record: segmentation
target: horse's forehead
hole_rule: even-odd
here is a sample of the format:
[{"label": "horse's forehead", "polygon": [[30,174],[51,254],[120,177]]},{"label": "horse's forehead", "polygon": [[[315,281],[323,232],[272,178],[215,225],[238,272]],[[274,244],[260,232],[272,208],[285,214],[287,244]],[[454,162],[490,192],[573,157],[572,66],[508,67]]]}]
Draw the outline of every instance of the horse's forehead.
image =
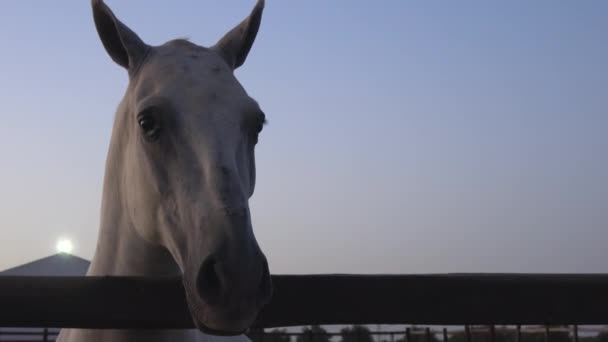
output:
[{"label": "horse's forehead", "polygon": [[211,59],[219,59],[219,56],[211,49],[197,45],[188,41],[180,39],[175,39],[155,48],[155,51],[158,56],[168,61],[172,60],[175,61],[188,61],[191,63],[196,63],[207,62]]},{"label": "horse's forehead", "polygon": [[213,50],[195,45],[184,41],[174,41],[154,48],[140,69],[137,79],[128,91],[130,101],[138,112],[148,107],[166,105],[170,108],[172,113],[179,116],[183,120],[207,120],[213,118],[226,127],[234,127],[234,123],[238,123],[244,114],[251,115],[259,110],[257,102],[250,97],[235,77],[232,70],[219,54]]},{"label": "horse's forehead", "polygon": [[219,55],[211,49],[199,46],[184,40],[175,40],[154,48],[148,60],[142,68],[140,78],[144,79],[146,83],[158,86],[165,86],[178,87],[182,90],[214,87],[221,85],[225,89],[231,86],[240,87],[229,67]]}]

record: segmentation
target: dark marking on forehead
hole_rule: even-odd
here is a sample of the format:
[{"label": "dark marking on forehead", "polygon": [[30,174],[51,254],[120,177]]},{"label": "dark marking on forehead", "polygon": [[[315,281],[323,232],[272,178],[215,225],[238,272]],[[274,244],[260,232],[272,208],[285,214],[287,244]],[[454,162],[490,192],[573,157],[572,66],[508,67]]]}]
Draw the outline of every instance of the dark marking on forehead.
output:
[{"label": "dark marking on forehead", "polygon": [[178,54],[185,55],[193,59],[197,59],[205,55],[210,53],[210,49],[195,44],[184,39],[175,39],[168,42],[162,45],[163,49],[167,55]]},{"label": "dark marking on forehead", "polygon": [[186,62],[182,62],[181,65],[181,70],[185,73],[189,73],[191,68],[190,69],[190,65]]},{"label": "dark marking on forehead", "polygon": [[185,39],[176,39],[169,41],[165,44],[168,45],[186,48],[193,50],[208,50],[205,48],[197,45]]}]

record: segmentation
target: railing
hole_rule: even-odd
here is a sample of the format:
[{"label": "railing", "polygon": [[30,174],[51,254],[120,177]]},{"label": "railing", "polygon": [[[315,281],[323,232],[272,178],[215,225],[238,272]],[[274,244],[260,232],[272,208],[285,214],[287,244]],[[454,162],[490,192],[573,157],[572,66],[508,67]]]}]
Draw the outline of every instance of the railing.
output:
[{"label": "railing", "polygon": [[530,326],[526,327],[518,326],[467,326],[458,329],[433,327],[408,327],[399,330],[391,329],[384,331],[370,331],[366,328],[360,329],[350,329],[340,332],[313,332],[310,328],[299,332],[290,332],[279,330],[257,332],[249,335],[256,341],[264,341],[268,342],[279,341],[285,341],[285,336],[288,341],[292,341],[313,342],[326,341],[330,339],[340,338],[342,342],[347,341],[358,341],[363,342],[372,340],[386,342],[447,342],[455,340],[469,342],[480,337],[484,341],[504,341],[523,342],[531,337],[536,341],[540,340],[546,342],[550,342],[552,337],[560,337],[559,341],[569,340],[573,342],[580,342],[580,336],[588,342],[604,342],[608,336],[608,330],[604,327],[581,327],[577,325],[567,326]]},{"label": "railing", "polygon": [[[338,324],[350,324],[487,325],[534,325],[601,324],[608,323],[608,275],[559,274],[555,275],[515,274],[453,274],[449,275],[291,275],[273,276],[274,295],[271,303],[263,309],[255,323],[256,327],[273,327]],[[126,328],[192,328],[193,324],[186,303],[181,280],[177,278],[97,277],[10,277],[0,277],[0,326],[19,327]]]},{"label": "railing", "polygon": [[4,329],[0,328],[0,342],[52,342],[56,339],[60,329],[41,328],[37,329],[8,329]]},{"label": "railing", "polygon": [[[561,335],[560,341],[564,341],[564,337],[572,342],[580,342],[579,334],[585,335],[584,339],[588,342],[599,342],[606,341],[601,336],[608,333],[608,329],[600,327],[581,327],[575,325],[558,327],[540,326],[531,326],[527,327],[517,326],[513,327],[477,326],[472,327],[466,326],[462,329],[453,329],[432,327],[407,327],[399,330],[392,328],[382,331],[316,332],[309,329],[301,332],[289,332],[281,330],[265,331],[259,331],[248,334],[254,342],[325,342],[329,341],[338,342],[357,341],[364,342],[368,341],[385,342],[448,342],[453,341],[459,336],[463,336],[457,341],[470,342],[474,340],[480,341],[474,337],[485,337],[484,341],[502,341],[523,342],[527,340],[528,335],[535,335],[545,342],[551,342],[551,336]],[[4,330],[0,329],[0,342],[55,342],[59,329],[40,329],[20,330],[16,329]]]}]

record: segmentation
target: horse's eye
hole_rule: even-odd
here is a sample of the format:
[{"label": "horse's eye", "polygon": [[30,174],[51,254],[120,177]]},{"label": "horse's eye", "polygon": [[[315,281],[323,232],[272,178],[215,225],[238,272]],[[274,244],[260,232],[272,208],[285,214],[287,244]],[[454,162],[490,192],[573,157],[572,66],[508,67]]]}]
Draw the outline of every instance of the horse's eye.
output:
[{"label": "horse's eye", "polygon": [[158,138],[160,131],[160,127],[156,120],[152,117],[148,115],[143,116],[139,117],[138,122],[142,130],[145,137],[151,140],[155,140]]}]

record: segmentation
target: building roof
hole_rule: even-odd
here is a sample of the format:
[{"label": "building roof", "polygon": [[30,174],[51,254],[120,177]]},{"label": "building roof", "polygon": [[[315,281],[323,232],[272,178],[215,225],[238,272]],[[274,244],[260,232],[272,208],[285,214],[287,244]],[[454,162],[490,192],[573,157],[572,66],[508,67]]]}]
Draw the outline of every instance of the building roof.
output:
[{"label": "building roof", "polygon": [[90,261],[71,254],[59,253],[18,266],[0,272],[0,276],[84,276],[89,268]]}]

